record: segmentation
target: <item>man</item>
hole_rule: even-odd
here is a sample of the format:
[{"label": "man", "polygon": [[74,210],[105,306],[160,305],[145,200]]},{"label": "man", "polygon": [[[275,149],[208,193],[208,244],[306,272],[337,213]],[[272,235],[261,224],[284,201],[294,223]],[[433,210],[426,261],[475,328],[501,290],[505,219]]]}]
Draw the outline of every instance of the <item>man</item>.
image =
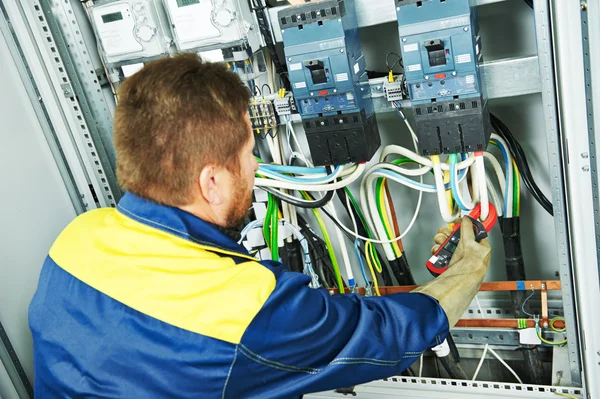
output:
[{"label": "man", "polygon": [[[257,164],[253,156],[254,138],[246,111],[250,95],[237,76],[218,64],[203,63],[193,54],[150,62],[122,85],[115,115],[114,132],[119,182],[127,192],[116,209],[93,210],[77,217],[61,234],[48,254],[29,313],[34,342],[35,390],[39,398],[74,397],[137,398],[292,398],[308,393],[358,384],[397,374],[409,366],[425,350],[441,343],[475,295],[489,265],[489,245],[475,242],[469,221],[463,221],[463,239],[447,273],[413,292],[372,299],[348,295],[329,296],[327,291],[308,288],[310,277],[288,271],[278,262],[259,262],[228,236],[226,230],[237,225],[249,208]],[[449,234],[444,229],[435,237],[438,244]]]}]

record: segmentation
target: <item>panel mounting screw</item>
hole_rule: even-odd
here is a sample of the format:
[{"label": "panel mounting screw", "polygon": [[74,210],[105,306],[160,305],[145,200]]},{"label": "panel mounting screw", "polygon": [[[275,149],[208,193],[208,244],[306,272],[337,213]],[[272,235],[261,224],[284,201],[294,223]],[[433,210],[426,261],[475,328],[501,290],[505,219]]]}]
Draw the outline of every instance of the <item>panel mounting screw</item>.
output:
[{"label": "panel mounting screw", "polygon": [[454,71],[453,73],[452,71],[452,76],[456,76],[457,74],[458,73]]},{"label": "panel mounting screw", "polygon": [[468,32],[469,28],[468,27],[464,27],[463,30],[466,32]]},{"label": "panel mounting screw", "polygon": [[344,49],[340,49],[340,51],[339,49],[340,53],[344,53]]},{"label": "panel mounting screw", "polygon": [[291,62],[293,60],[290,58],[288,58],[288,62]]},{"label": "panel mounting screw", "polygon": [[582,169],[582,171],[587,172],[590,170],[590,167],[586,165],[587,166],[583,166]]},{"label": "panel mounting screw", "polygon": [[337,93],[337,89],[334,89],[333,92],[336,93]]},{"label": "panel mounting screw", "polygon": [[321,126],[324,126],[325,124],[324,120],[323,122],[322,120],[320,123]]},{"label": "panel mounting screw", "polygon": [[314,93],[312,92],[311,91],[310,96],[314,96]]},{"label": "panel mounting screw", "polygon": [[425,76],[425,80],[429,80],[429,76]]},{"label": "panel mounting screw", "polygon": [[343,124],[343,119],[339,119],[338,122],[339,124]]},{"label": "panel mounting screw", "polygon": [[581,154],[581,157],[585,159],[589,158],[589,154],[586,152],[585,152]]},{"label": "panel mounting screw", "polygon": [[406,42],[408,40],[406,38],[402,38],[402,42]]},{"label": "panel mounting screw", "polygon": [[581,6],[581,10],[586,11],[587,9],[587,3],[585,2],[581,2],[580,5]]}]

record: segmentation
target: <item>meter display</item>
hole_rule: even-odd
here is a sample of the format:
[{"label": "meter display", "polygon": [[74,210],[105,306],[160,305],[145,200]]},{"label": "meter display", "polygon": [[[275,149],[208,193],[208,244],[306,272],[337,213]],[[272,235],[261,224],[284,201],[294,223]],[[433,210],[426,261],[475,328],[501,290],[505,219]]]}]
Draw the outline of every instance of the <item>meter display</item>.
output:
[{"label": "meter display", "polygon": [[207,50],[220,48],[239,46],[247,41],[248,28],[242,17],[238,0],[163,0],[172,27],[175,44],[179,50]]},{"label": "meter display", "polygon": [[102,55],[108,65],[120,64],[132,60],[138,60],[168,54],[168,43],[163,34],[163,30],[159,21],[156,7],[153,0],[116,0],[100,3],[90,8],[90,14],[96,36],[102,50]]}]

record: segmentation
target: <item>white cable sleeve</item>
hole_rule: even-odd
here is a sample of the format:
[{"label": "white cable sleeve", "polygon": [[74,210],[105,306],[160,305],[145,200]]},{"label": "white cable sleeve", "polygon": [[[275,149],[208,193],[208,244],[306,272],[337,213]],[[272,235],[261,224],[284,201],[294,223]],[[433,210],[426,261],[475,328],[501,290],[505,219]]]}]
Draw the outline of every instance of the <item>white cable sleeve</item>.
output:
[{"label": "white cable sleeve", "polygon": [[486,182],[486,178],[484,160],[483,155],[478,155],[474,157],[476,158],[475,165],[476,174],[478,182],[479,196],[481,207],[481,220],[485,220],[488,218],[490,209],[489,206],[489,200]]}]

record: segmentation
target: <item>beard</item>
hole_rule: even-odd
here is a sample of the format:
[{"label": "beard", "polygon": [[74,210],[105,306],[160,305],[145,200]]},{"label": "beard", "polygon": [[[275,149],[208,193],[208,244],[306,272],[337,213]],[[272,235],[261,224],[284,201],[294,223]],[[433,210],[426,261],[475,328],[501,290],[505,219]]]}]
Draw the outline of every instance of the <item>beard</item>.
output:
[{"label": "beard", "polygon": [[252,204],[252,187],[248,186],[241,186],[241,178],[236,185],[235,190],[233,195],[234,201],[227,213],[225,220],[226,228],[235,228],[240,226],[243,222]]}]

